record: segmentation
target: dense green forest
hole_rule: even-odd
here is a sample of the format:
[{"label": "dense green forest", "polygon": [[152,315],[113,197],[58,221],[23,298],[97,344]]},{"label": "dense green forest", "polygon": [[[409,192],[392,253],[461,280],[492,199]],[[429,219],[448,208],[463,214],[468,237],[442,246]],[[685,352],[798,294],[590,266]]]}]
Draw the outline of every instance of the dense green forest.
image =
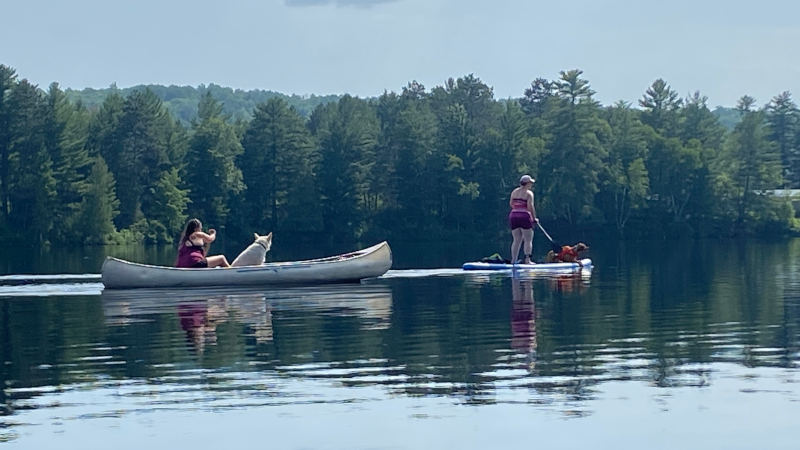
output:
[{"label": "dense green forest", "polygon": [[[250,120],[256,106],[272,98],[281,98],[307,119],[315,108],[322,104],[338,101],[341,95],[311,96],[287,95],[273,91],[257,90],[248,91],[210,84],[196,87],[185,86],[142,85],[119,89],[114,85],[104,89],[87,88],[79,90],[65,89],[66,97],[73,103],[79,102],[89,109],[96,109],[103,103],[108,95],[115,93],[124,97],[134,91],[148,89],[161,99],[167,110],[183,124],[190,124],[197,114],[197,107],[201,98],[207,93],[222,104],[223,112],[226,116],[235,120]],[[740,120],[742,116],[736,108],[717,106],[712,111],[721,124],[731,131]]]},{"label": "dense green forest", "polygon": [[491,87],[471,74],[428,89],[414,81],[398,92],[386,92],[376,98],[336,97],[289,97],[264,91],[251,95],[212,85],[198,89],[149,86],[126,90],[110,88],[94,99],[84,91],[64,91],[54,82],[46,91],[20,77],[12,67],[0,65],[0,235],[7,240],[30,243],[173,243],[187,217],[195,217],[235,238],[259,231],[341,241],[391,238],[494,237],[506,232],[507,196],[523,172],[536,177],[537,213],[552,228],[601,232],[619,236],[722,235],[792,232],[798,228],[790,199],[772,191],[800,187],[800,113],[789,92],[779,93],[762,107],[746,94],[724,117],[710,110],[700,92],[683,99],[662,79],[655,80],[635,106],[624,102],[601,106],[580,70],[563,71],[556,80],[534,79],[518,99],[496,100]]}]

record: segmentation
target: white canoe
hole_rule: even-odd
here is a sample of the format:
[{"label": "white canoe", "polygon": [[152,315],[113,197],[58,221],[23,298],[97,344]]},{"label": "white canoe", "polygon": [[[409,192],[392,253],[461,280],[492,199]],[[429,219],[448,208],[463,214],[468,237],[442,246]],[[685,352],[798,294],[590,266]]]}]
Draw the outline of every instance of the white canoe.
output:
[{"label": "white canoe", "polygon": [[353,282],[366,278],[381,276],[390,269],[392,262],[392,254],[388,243],[384,241],[374,246],[354,252],[330,257],[303,261],[269,263],[261,265],[225,268],[180,268],[139,264],[111,257],[107,257],[102,267],[102,282],[106,288],[151,288],[205,286],[234,286],[280,284],[307,284]]}]

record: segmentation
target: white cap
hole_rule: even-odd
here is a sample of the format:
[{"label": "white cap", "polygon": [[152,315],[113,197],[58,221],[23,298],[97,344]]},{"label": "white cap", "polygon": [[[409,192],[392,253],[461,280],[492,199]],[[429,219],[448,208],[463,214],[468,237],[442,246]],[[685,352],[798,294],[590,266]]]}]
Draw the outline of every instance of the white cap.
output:
[{"label": "white cap", "polygon": [[529,183],[535,183],[535,181],[531,176],[527,175],[523,175],[520,179],[520,185],[526,184]]}]

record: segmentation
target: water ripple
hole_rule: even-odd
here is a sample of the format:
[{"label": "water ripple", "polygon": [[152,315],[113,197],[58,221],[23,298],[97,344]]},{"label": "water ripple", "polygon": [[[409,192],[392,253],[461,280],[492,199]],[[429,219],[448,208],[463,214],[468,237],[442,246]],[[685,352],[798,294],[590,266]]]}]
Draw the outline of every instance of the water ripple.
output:
[{"label": "water ripple", "polygon": [[88,283],[82,282],[66,283],[61,282],[57,283],[10,284],[0,284],[0,298],[7,297],[38,297],[61,296],[80,296],[99,295],[103,289],[102,283]]}]

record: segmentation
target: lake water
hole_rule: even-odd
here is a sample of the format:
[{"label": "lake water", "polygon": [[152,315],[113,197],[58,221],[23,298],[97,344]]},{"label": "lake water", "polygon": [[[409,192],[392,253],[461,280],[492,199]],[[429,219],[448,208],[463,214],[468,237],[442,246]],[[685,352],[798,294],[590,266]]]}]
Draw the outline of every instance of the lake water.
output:
[{"label": "lake water", "polygon": [[12,449],[139,449],[212,448],[369,449],[442,448],[479,449],[508,447],[646,449],[797,449],[800,415],[800,240],[769,242],[734,241],[599,243],[591,248],[594,271],[568,276],[497,273],[466,273],[456,268],[466,259],[476,259],[492,252],[466,244],[437,249],[394,242],[395,268],[384,277],[350,285],[274,288],[103,291],[97,274],[104,254],[110,251],[130,259],[166,263],[174,256],[170,249],[18,250],[0,254],[0,382],[0,446]]}]

